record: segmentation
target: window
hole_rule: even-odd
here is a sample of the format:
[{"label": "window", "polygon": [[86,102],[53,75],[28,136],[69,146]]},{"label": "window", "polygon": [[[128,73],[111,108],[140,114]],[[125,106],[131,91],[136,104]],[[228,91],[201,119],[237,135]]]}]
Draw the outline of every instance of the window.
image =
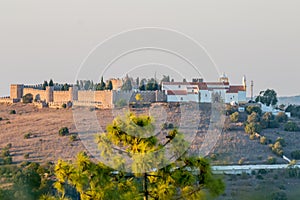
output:
[{"label": "window", "polygon": [[181,85],[178,85],[178,88],[181,88]]},{"label": "window", "polygon": [[181,97],[180,99],[182,102],[183,98],[183,97]]}]

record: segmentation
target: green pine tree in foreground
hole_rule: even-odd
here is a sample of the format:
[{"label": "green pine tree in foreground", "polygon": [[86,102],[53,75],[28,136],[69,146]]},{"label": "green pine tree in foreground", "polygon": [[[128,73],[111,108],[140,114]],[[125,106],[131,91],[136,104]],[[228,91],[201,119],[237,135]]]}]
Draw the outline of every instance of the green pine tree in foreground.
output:
[{"label": "green pine tree in foreground", "polygon": [[[58,199],[65,199],[68,195],[67,187],[74,187],[82,200],[107,199],[167,199],[206,199],[207,196],[217,196],[223,193],[225,187],[223,181],[213,176],[208,161],[203,158],[193,157],[184,154],[173,163],[159,167],[161,163],[167,163],[167,159],[164,159],[165,148],[171,149],[174,155],[181,153],[180,149],[184,149],[188,145],[184,140],[183,134],[176,129],[169,130],[164,140],[159,140],[158,136],[154,136],[154,119],[148,116],[137,116],[131,113],[124,118],[119,117],[113,120],[112,124],[108,125],[105,133],[97,135],[97,140],[101,154],[103,159],[111,160],[111,165],[107,166],[102,163],[93,163],[85,153],[80,153],[74,163],[59,160],[55,167],[55,172],[57,180],[53,186],[62,194]],[[49,196],[44,196],[43,199],[49,199],[54,198]]]}]

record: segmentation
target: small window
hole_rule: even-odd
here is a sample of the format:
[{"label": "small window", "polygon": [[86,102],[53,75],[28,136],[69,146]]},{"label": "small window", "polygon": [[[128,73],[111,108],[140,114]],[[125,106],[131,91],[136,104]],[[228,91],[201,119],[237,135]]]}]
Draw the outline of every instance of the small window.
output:
[{"label": "small window", "polygon": [[181,88],[181,85],[178,85],[178,88]]},{"label": "small window", "polygon": [[207,94],[205,94],[205,97],[207,97]]},{"label": "small window", "polygon": [[183,97],[181,97],[180,99],[182,102],[183,98]]}]

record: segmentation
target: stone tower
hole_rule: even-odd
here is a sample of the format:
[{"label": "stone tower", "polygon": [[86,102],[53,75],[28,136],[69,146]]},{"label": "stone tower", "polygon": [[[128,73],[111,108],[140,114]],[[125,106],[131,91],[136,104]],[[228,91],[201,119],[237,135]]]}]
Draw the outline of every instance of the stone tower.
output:
[{"label": "stone tower", "polygon": [[10,98],[13,99],[21,99],[23,96],[23,91],[24,85],[20,84],[12,84],[10,87]]},{"label": "stone tower", "polygon": [[46,102],[48,103],[49,102],[53,102],[54,100],[53,94],[54,88],[53,86],[47,86],[46,89]]},{"label": "stone tower", "polygon": [[76,86],[72,86],[74,87],[70,87],[69,90],[69,100],[72,101],[77,101],[78,99],[78,87]]}]

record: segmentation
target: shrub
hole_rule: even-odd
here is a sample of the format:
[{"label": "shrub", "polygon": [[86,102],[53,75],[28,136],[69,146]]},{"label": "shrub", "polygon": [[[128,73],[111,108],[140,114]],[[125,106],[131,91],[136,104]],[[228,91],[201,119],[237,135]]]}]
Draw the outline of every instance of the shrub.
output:
[{"label": "shrub", "polygon": [[269,123],[268,129],[269,128],[279,128],[279,122],[276,120],[271,120]]},{"label": "shrub", "polygon": [[244,162],[244,158],[241,158],[238,162],[239,165],[242,165]]},{"label": "shrub", "polygon": [[277,143],[278,141],[281,145],[281,146],[285,147],[286,146],[286,142],[285,141],[282,137],[278,137],[276,140]]},{"label": "shrub", "polygon": [[2,119],[4,118],[0,117],[0,121],[4,120]]},{"label": "shrub", "polygon": [[16,114],[16,111],[14,110],[10,110],[9,114]]},{"label": "shrub", "polygon": [[254,140],[255,138],[255,134],[251,133],[253,134],[250,134],[249,138],[250,140]]},{"label": "shrub", "polygon": [[2,158],[10,156],[10,152],[7,148],[3,148],[1,152],[1,157],[4,157]]},{"label": "shrub", "polygon": [[288,119],[287,114],[286,116],[285,112],[279,112],[277,116],[276,115],[276,119],[279,123],[286,122]]},{"label": "shrub", "polygon": [[29,153],[25,153],[24,156],[25,159],[28,159],[29,157]]},{"label": "shrub", "polygon": [[29,93],[29,94],[24,95],[22,98],[23,103],[32,103],[33,99],[33,95]]},{"label": "shrub", "polygon": [[59,135],[61,136],[65,136],[65,135],[69,134],[69,129],[66,127],[62,127],[59,131]]},{"label": "shrub", "polygon": [[248,114],[247,121],[249,123],[255,123],[260,121],[259,115],[255,112],[252,112],[249,116]]},{"label": "shrub", "polygon": [[171,122],[168,126],[169,129],[173,129],[174,127],[174,126]]},{"label": "shrub", "polygon": [[24,139],[29,139],[31,137],[32,133],[27,133],[24,135]]},{"label": "shrub", "polygon": [[67,108],[67,104],[63,103],[65,104],[62,104],[62,108]]},{"label": "shrub", "polygon": [[168,124],[166,122],[162,124],[162,129],[167,129],[168,128]]},{"label": "shrub", "polygon": [[4,164],[8,165],[12,164],[12,157],[10,156],[8,156],[3,159]]},{"label": "shrub", "polygon": [[299,130],[299,128],[295,122],[289,121],[284,125],[284,130],[287,131],[295,132]]},{"label": "shrub", "polygon": [[281,145],[279,141],[278,141],[276,142],[274,143],[276,144],[271,144],[270,147],[274,153],[278,155],[278,156],[282,156],[283,154],[282,146]]},{"label": "shrub", "polygon": [[247,114],[253,114],[251,113],[255,112],[260,115],[261,115],[262,111],[260,107],[258,106],[248,106],[246,109]]},{"label": "shrub", "polygon": [[72,141],[72,142],[77,140],[77,135],[71,135],[70,137],[70,141]]},{"label": "shrub", "polygon": [[296,150],[291,152],[291,156],[292,158],[297,160],[300,159],[300,150]]},{"label": "shrub", "polygon": [[231,114],[230,117],[231,122],[235,123],[238,122],[239,117],[239,113],[237,112],[235,112]]},{"label": "shrub", "polygon": [[282,191],[277,191],[279,192],[273,192],[271,196],[271,199],[274,200],[287,200],[288,199],[286,193]]},{"label": "shrub", "polygon": [[260,133],[261,129],[261,126],[257,123],[249,123],[247,124],[246,124],[245,128],[245,132],[249,134]]},{"label": "shrub", "polygon": [[270,164],[275,164],[276,162],[276,158],[275,158],[271,156],[269,156],[267,160],[267,163]]},{"label": "shrub", "polygon": [[8,143],[5,148],[8,149],[10,149],[12,146],[12,144],[10,143]]},{"label": "shrub", "polygon": [[267,143],[267,138],[265,136],[261,136],[260,139],[260,143],[266,145]]}]

